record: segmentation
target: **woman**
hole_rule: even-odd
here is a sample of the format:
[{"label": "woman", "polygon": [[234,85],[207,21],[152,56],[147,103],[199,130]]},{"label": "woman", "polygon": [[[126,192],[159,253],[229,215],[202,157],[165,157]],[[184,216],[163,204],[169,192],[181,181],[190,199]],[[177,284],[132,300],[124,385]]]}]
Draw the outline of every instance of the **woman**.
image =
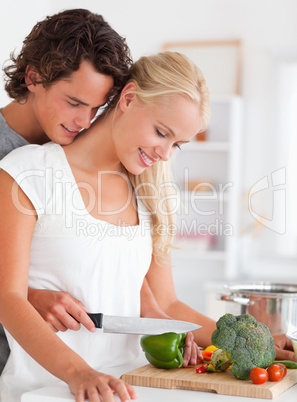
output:
[{"label": "woman", "polygon": [[[130,78],[122,91],[116,107],[107,110],[81,135],[71,144],[63,147],[52,142],[42,146],[32,145],[17,149],[1,161],[0,186],[0,319],[7,331],[11,350],[10,357],[1,377],[0,387],[2,400],[7,402],[20,400],[20,395],[24,392],[55,381],[55,376],[66,382],[78,401],[83,401],[87,397],[92,401],[111,401],[115,391],[123,401],[136,397],[133,388],[119,380],[98,371],[105,367],[133,359],[139,350],[138,338],[133,336],[104,334],[99,331],[92,333],[83,328],[76,332],[54,333],[27,300],[27,287],[67,291],[81,301],[88,311],[125,316],[164,316],[152,302],[144,279],[152,260],[165,260],[172,241],[171,233],[164,229],[172,223],[168,185],[170,178],[167,162],[174,152],[205,128],[209,114],[208,90],[200,70],[184,56],[176,53],[165,52],[151,57],[142,57],[132,68]],[[197,345],[192,348],[197,356]]]}]

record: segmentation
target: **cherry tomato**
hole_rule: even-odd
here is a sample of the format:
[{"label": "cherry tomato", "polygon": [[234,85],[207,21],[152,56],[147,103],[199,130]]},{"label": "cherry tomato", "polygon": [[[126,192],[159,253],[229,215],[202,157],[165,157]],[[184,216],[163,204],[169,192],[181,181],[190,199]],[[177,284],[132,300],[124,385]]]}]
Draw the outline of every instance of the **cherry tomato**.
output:
[{"label": "cherry tomato", "polygon": [[283,378],[283,373],[280,366],[277,364],[273,364],[267,368],[268,376],[269,380],[274,382],[278,381]]},{"label": "cherry tomato", "polygon": [[268,379],[268,373],[266,369],[256,367],[252,369],[250,373],[250,377],[251,379],[254,384],[261,384],[265,383]]},{"label": "cherry tomato", "polygon": [[287,372],[287,368],[284,364],[280,363],[275,363],[281,368],[282,374],[282,378],[286,376]]}]

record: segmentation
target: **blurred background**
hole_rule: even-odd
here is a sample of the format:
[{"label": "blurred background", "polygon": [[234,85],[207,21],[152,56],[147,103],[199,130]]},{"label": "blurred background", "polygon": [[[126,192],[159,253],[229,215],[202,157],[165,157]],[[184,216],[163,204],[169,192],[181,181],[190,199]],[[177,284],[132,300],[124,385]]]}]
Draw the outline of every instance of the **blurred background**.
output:
[{"label": "blurred background", "polygon": [[[134,59],[168,48],[185,52],[200,66],[210,84],[212,107],[209,127],[202,137],[196,139],[176,156],[173,166],[184,207],[178,214],[179,233],[177,249],[173,251],[173,270],[178,296],[184,301],[215,318],[220,315],[224,302],[216,302],[216,295],[225,283],[247,280],[297,283],[297,189],[297,169],[296,165],[297,143],[297,0],[151,0],[147,2],[136,0],[42,0],[12,1],[2,0],[0,4],[1,66],[9,57],[10,52],[20,50],[23,40],[36,22],[51,14],[70,8],[85,8],[103,15],[113,28],[126,38]],[[10,102],[3,89],[3,79],[0,88],[1,106]]]}]

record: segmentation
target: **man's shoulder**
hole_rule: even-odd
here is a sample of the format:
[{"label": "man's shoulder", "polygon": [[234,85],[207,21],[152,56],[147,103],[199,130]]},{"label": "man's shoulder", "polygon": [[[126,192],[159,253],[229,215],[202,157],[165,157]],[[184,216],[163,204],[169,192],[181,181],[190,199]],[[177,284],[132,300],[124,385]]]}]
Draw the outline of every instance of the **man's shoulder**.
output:
[{"label": "man's shoulder", "polygon": [[20,135],[11,128],[7,123],[1,112],[0,113],[0,160],[9,153],[13,150],[17,148],[28,144],[28,142]]}]

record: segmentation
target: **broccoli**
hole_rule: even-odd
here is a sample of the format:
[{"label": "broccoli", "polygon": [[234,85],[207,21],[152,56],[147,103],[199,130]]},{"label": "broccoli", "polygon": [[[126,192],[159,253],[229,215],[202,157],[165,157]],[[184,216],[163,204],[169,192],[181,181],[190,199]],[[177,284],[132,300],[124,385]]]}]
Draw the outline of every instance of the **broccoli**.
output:
[{"label": "broccoli", "polygon": [[274,344],[274,340],[268,328],[265,324],[259,322],[252,316],[248,314],[244,314],[237,316],[228,313],[221,317],[216,323],[217,329],[213,332],[211,340],[213,345],[225,352],[226,356],[224,358],[221,351],[213,355],[215,369],[224,369],[219,365],[224,364],[226,368],[229,362],[232,366],[231,373],[238,379],[244,380],[249,379],[250,371],[255,367],[266,368],[273,363],[276,355]]}]

